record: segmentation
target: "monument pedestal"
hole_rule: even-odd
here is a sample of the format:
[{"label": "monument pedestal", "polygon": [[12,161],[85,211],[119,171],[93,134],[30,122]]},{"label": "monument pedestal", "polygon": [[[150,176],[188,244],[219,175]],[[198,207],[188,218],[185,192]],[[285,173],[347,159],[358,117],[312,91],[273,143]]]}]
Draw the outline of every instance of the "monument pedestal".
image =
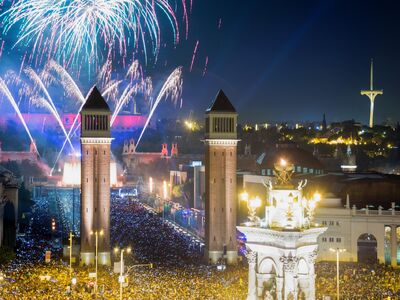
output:
[{"label": "monument pedestal", "polygon": [[244,234],[247,240],[246,245],[249,251],[247,255],[249,267],[248,300],[269,299],[283,300],[296,299],[302,294],[302,299],[315,300],[315,274],[314,265],[317,252],[317,237],[327,229],[326,227],[316,227],[308,229],[287,230],[283,229],[276,230],[258,227],[237,226],[238,230]]}]

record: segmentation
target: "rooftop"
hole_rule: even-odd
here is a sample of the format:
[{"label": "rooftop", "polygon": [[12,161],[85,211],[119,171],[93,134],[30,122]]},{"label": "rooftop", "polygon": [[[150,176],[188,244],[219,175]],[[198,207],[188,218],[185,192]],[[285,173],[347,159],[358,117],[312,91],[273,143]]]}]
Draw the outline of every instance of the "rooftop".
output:
[{"label": "rooftop", "polygon": [[94,110],[101,111],[110,111],[109,107],[107,103],[95,85],[90,92],[84,105],[82,108],[82,111],[88,110],[90,111]]},{"label": "rooftop", "polygon": [[225,94],[222,90],[220,90],[217,95],[214,101],[211,105],[206,111],[207,113],[214,112],[221,112],[236,113],[236,110]]}]

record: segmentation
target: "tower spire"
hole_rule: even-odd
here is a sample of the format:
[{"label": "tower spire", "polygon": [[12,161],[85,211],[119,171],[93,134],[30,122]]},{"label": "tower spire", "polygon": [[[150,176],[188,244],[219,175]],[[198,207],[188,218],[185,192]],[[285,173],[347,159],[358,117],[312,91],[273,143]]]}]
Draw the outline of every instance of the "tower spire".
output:
[{"label": "tower spire", "polygon": [[381,95],[383,94],[383,90],[374,90],[373,87],[373,59],[371,59],[370,72],[370,90],[363,90],[361,91],[361,95],[366,95],[370,100],[370,108],[369,127],[371,127],[372,128],[374,124],[374,102],[377,95]]},{"label": "tower spire", "polygon": [[373,91],[373,58],[371,58],[370,74],[370,90]]}]

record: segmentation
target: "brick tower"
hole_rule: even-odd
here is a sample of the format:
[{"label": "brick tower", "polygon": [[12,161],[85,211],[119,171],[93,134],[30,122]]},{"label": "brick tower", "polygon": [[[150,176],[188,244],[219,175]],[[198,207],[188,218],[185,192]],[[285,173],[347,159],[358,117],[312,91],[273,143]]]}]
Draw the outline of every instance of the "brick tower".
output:
[{"label": "brick tower", "polygon": [[95,86],[91,91],[81,111],[81,216],[81,264],[93,264],[95,257],[95,233],[98,232],[98,264],[110,265],[110,147],[111,143],[110,126],[110,110],[106,102]]},{"label": "brick tower", "polygon": [[233,264],[237,262],[236,220],[237,200],[236,182],[237,148],[237,114],[235,109],[221,89],[212,104],[206,111],[205,156],[206,198],[205,202],[206,218],[206,239],[205,237],[206,248],[205,257],[208,262],[214,263],[224,256],[227,260],[228,264]]}]

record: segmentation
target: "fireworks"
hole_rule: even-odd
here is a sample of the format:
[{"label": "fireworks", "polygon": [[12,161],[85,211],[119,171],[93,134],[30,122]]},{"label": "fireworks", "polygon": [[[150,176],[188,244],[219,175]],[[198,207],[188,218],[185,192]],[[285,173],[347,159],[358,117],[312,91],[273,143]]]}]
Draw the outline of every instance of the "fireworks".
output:
[{"label": "fireworks", "polygon": [[[4,25],[3,31],[7,34],[13,27],[18,28],[18,37],[15,45],[24,45],[30,47],[29,57],[38,64],[55,58],[64,66],[78,65],[85,61],[90,66],[97,65],[103,57],[103,53],[117,53],[123,58],[127,58],[127,53],[132,47],[136,49],[142,48],[145,54],[150,44],[153,53],[156,57],[160,47],[161,33],[159,15],[165,16],[168,20],[174,36],[174,42],[179,43],[178,23],[173,9],[167,0],[21,0],[13,2],[9,9],[2,14]],[[184,18],[187,22],[186,0],[182,0],[185,14]]]},{"label": "fireworks", "polygon": [[136,148],[137,148],[150,121],[161,100],[170,97],[174,104],[177,105],[178,100],[180,99],[180,106],[182,106],[182,98],[180,98],[182,91],[183,80],[182,77],[182,67],[178,67],[173,71],[165,82],[156,99],[152,106],[144,127],[143,128],[136,144]]},{"label": "fireworks", "polygon": [[192,72],[193,67],[197,52],[199,44],[199,43],[198,39],[197,42],[196,42],[192,57],[191,63],[189,71]]}]

